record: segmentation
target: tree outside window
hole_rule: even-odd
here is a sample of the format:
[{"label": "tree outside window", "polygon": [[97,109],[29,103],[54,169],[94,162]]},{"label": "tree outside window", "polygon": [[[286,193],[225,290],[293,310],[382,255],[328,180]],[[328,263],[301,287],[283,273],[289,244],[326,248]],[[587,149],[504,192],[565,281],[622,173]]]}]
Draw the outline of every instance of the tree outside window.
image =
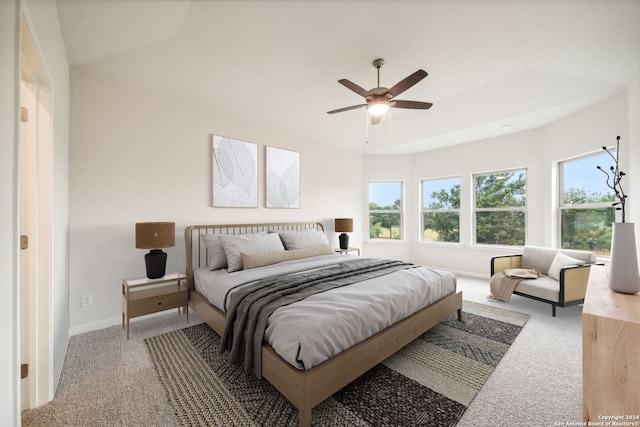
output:
[{"label": "tree outside window", "polygon": [[422,229],[421,240],[427,242],[459,242],[460,216],[460,177],[443,179],[425,180],[421,182],[422,192]]},{"label": "tree outside window", "polygon": [[559,181],[560,243],[562,248],[567,249],[587,250],[603,256],[609,256],[612,230],[612,224],[615,220],[615,208],[610,205],[616,200],[613,191],[605,185],[601,175],[596,169],[597,165],[607,166],[612,162],[611,157],[605,153],[599,153],[594,155],[585,156],[559,163]]},{"label": "tree outside window", "polygon": [[402,202],[403,186],[402,182],[378,182],[374,183],[369,183],[369,221],[370,227],[369,236],[371,240],[402,240],[402,233],[403,201]]},{"label": "tree outside window", "polygon": [[474,211],[475,223],[475,243],[480,244],[487,244],[521,246],[525,245],[526,205],[526,170],[522,169],[474,176],[475,190],[475,207]]}]

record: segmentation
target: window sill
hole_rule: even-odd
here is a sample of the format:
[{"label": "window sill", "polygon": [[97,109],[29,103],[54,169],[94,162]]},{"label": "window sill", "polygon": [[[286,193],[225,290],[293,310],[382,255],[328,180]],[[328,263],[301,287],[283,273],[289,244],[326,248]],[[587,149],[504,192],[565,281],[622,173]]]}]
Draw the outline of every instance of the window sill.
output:
[{"label": "window sill", "polygon": [[440,247],[444,246],[455,247],[462,247],[463,245],[462,243],[458,242],[449,242],[429,241],[421,241],[417,242],[419,245],[428,246],[435,246]]}]

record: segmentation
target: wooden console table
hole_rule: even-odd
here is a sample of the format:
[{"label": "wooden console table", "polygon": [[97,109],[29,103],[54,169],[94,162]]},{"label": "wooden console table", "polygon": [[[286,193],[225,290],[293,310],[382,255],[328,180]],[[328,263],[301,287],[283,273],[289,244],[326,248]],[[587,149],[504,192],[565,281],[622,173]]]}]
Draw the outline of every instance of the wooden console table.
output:
[{"label": "wooden console table", "polygon": [[640,294],[628,295],[614,292],[609,289],[607,272],[604,266],[591,266],[590,275],[584,303],[582,318],[583,342],[583,422],[606,422],[606,417],[623,417],[607,419],[626,422],[638,422],[640,415]]}]

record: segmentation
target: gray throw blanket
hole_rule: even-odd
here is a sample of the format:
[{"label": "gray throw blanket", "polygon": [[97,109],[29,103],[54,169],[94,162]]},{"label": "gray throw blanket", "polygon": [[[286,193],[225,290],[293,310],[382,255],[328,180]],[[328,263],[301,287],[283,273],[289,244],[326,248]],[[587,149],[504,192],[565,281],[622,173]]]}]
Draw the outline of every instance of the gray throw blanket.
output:
[{"label": "gray throw blanket", "polygon": [[399,261],[362,258],[323,268],[305,272],[261,279],[245,285],[232,294],[226,316],[225,327],[221,341],[220,353],[230,349],[229,363],[244,364],[245,373],[252,370],[257,377],[261,379],[261,350],[268,317],[278,308],[301,300],[309,296],[332,289],[344,286],[404,269],[415,267],[415,265]]}]

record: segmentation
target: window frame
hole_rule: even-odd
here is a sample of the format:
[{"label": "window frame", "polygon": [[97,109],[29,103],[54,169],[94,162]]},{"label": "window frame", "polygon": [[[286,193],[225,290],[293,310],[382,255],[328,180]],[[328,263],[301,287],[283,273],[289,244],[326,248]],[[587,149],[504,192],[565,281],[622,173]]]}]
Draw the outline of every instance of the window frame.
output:
[{"label": "window frame", "polygon": [[[461,214],[461,208],[453,209],[449,208],[445,209],[426,209],[424,205],[424,183],[430,181],[442,181],[454,179],[458,179],[458,186],[462,189],[462,177],[458,175],[446,177],[421,179],[419,187],[420,195],[420,208],[419,233],[419,242],[427,244],[438,244],[459,245],[461,242],[460,232]],[[424,239],[424,213],[457,213],[458,217],[458,241],[449,241],[427,240]],[[459,196],[458,205],[460,206],[462,201],[462,195]]]},{"label": "window frame", "polygon": [[[564,230],[565,226],[563,222],[564,212],[570,210],[574,210],[578,211],[583,210],[606,209],[614,210],[614,221],[618,221],[619,214],[612,205],[615,200],[612,201],[564,204],[565,186],[565,176],[564,165],[573,162],[583,160],[590,157],[595,157],[603,154],[603,151],[591,152],[558,161],[556,167],[557,177],[557,196],[556,205],[557,213],[556,218],[557,224],[555,237],[558,248],[564,247]],[[607,147],[608,150],[615,155],[615,147]],[[602,254],[597,254],[598,257],[608,258],[610,255]],[[575,249],[573,248],[565,248],[566,249]]]},{"label": "window frame", "polygon": [[[526,245],[528,240],[528,182],[529,176],[527,167],[518,167],[516,168],[504,169],[488,172],[473,173],[471,177],[472,197],[472,245],[483,246],[521,247]],[[524,202],[523,206],[492,208],[477,208],[477,177],[502,174],[524,172],[525,187]],[[477,212],[506,212],[523,212],[524,216],[524,241],[522,245],[511,245],[500,243],[477,243]]]},{"label": "window frame", "polygon": [[[404,217],[405,205],[405,183],[401,180],[384,180],[380,181],[367,181],[367,223],[368,225],[367,242],[374,243],[390,243],[403,242],[405,235],[405,221]],[[387,210],[389,209],[372,210],[369,208],[370,202],[370,184],[400,184],[400,210]],[[371,238],[371,213],[396,213],[400,214],[400,238],[398,239]]]}]

